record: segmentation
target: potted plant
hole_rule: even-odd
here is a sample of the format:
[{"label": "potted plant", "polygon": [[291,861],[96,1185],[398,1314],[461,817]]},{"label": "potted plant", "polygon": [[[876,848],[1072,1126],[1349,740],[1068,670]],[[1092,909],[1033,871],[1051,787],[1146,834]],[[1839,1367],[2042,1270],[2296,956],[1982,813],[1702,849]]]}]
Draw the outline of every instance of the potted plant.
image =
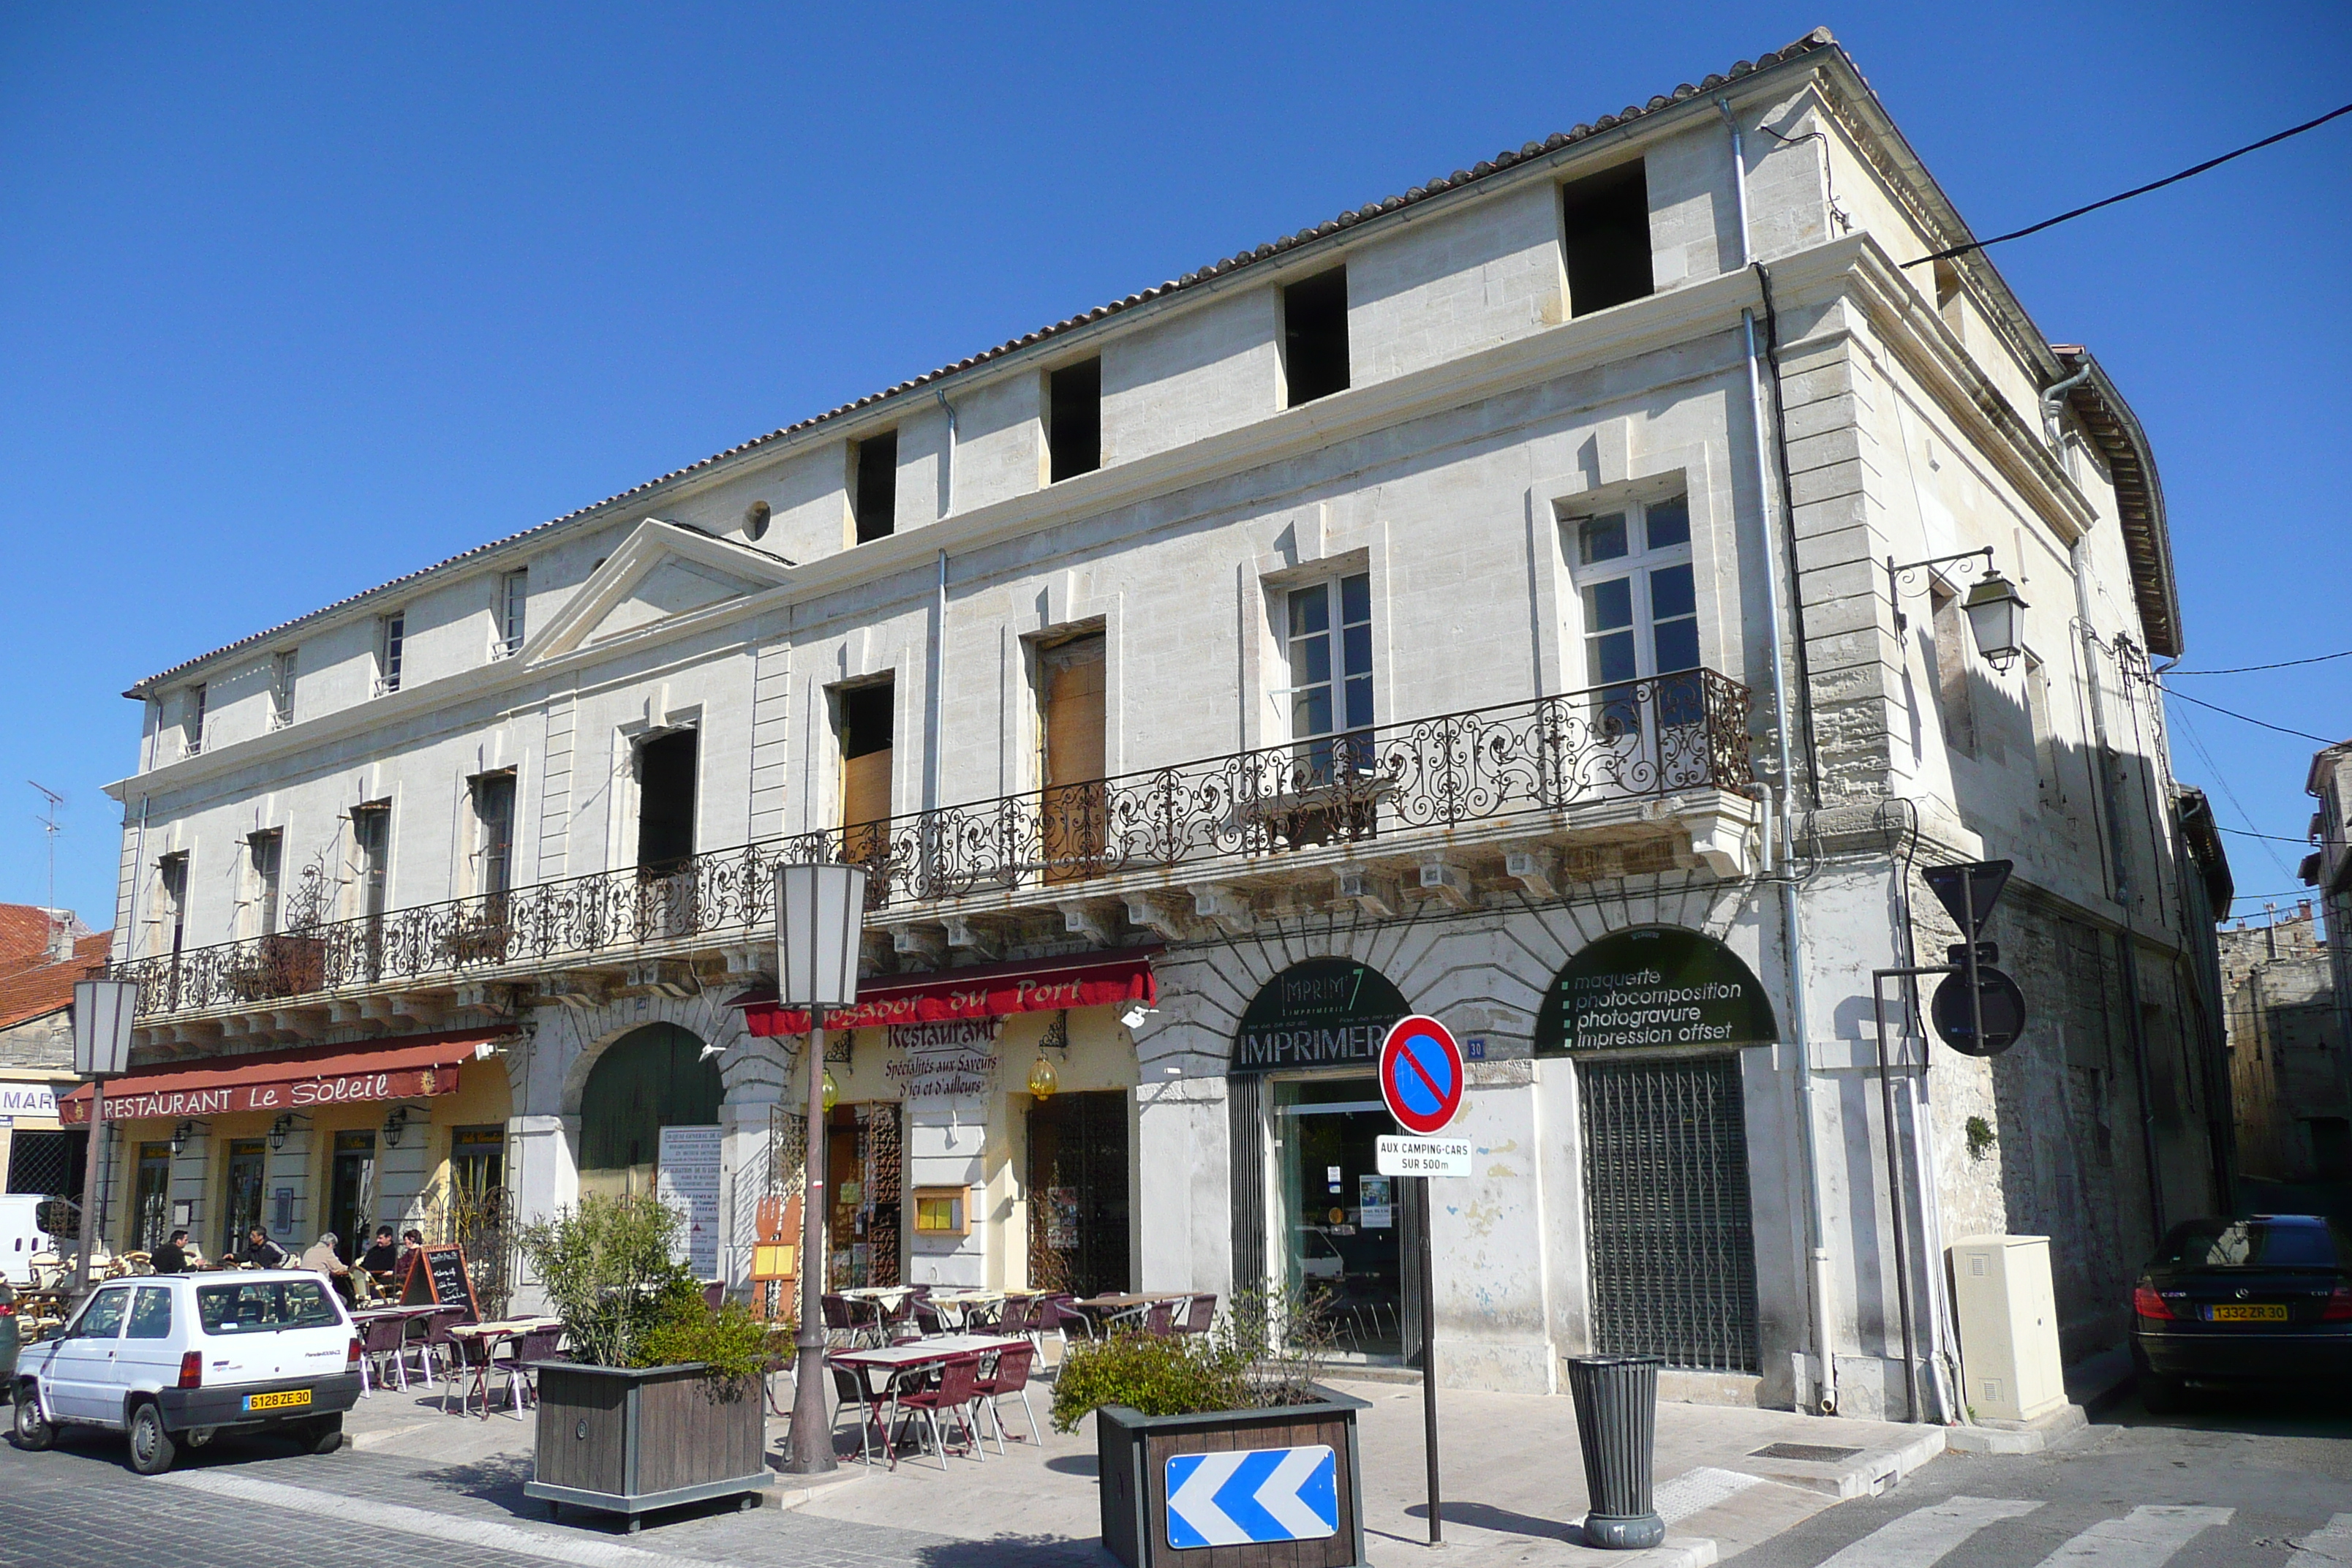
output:
[{"label": "potted plant", "polygon": [[632,1534],[650,1510],[733,1494],[749,1509],[772,1479],[764,1465],[764,1418],[759,1384],[772,1332],[736,1303],[710,1310],[698,1283],[674,1256],[679,1216],[650,1196],[592,1197],[520,1232],[517,1242],[564,1326],[566,1357],[535,1363],[539,1399],[533,1478],[524,1491],[556,1510],[565,1503],[625,1514]]},{"label": "potted plant", "polygon": [[1089,1413],[1096,1417],[1102,1542],[1128,1568],[1181,1564],[1229,1568],[1262,1562],[1270,1544],[1300,1568],[1360,1568],[1365,1560],[1356,1412],[1369,1406],[1317,1382],[1331,1337],[1316,1300],[1287,1290],[1241,1291],[1207,1335],[1122,1334],[1072,1349],[1055,1376],[1053,1418],[1057,1429],[1072,1433]]}]

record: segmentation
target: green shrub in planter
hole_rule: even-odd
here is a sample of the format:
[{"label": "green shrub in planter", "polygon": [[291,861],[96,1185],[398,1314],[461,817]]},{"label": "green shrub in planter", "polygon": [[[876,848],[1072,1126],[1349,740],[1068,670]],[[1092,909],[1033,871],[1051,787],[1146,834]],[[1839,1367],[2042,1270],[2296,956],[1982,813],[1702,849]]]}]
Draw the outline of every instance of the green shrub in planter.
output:
[{"label": "green shrub in planter", "polygon": [[1316,1402],[1322,1396],[1313,1388],[1333,1341],[1321,1297],[1283,1289],[1238,1291],[1207,1335],[1153,1336],[1134,1331],[1072,1347],[1055,1376],[1052,1423],[1064,1433],[1073,1432],[1089,1413],[1106,1405],[1121,1405],[1151,1416],[1265,1408]]}]

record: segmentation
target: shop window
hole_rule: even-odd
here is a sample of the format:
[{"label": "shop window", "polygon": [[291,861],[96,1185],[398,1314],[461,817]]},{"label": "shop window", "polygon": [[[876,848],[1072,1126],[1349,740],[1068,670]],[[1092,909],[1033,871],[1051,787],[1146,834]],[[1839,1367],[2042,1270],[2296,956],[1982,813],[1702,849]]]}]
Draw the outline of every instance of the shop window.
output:
[{"label": "shop window", "polygon": [[220,1236],[221,1256],[226,1257],[243,1248],[252,1229],[263,1226],[266,1172],[266,1146],[263,1139],[231,1140],[227,1146],[225,1174],[224,1219]]},{"label": "shop window", "polygon": [[887,1101],[837,1105],[827,1118],[826,1162],[832,1194],[826,1215],[828,1283],[833,1290],[898,1284],[902,1281],[901,1253],[903,1164],[898,1107]]},{"label": "shop window", "polygon": [[169,1207],[172,1154],[169,1142],[150,1142],[138,1145],[134,1189],[133,1229],[131,1239],[132,1249],[151,1252],[163,1243],[169,1234]]},{"label": "shop window", "polygon": [[1039,650],[1040,723],[1043,834],[1048,882],[1061,882],[1097,874],[1107,842],[1107,795],[1103,783],[1107,768],[1106,638],[1097,632],[1065,639]]},{"label": "shop window", "polygon": [[376,1194],[376,1133],[373,1130],[335,1132],[329,1177],[329,1197],[326,1228],[336,1235],[336,1253],[346,1265],[355,1262],[366,1241],[365,1232],[373,1226]]},{"label": "shop window", "polygon": [[1403,1351],[1402,1252],[1395,1181],[1377,1172],[1377,1139],[1394,1128],[1372,1079],[1348,1077],[1274,1085],[1285,1277],[1294,1289],[1326,1294],[1328,1319],[1347,1349],[1392,1356]]}]

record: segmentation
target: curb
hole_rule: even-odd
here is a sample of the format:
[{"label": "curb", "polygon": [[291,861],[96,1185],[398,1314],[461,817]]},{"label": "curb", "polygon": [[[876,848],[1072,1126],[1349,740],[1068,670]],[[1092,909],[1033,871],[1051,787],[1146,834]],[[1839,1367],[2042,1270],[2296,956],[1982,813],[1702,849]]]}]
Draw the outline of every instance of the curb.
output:
[{"label": "curb", "polygon": [[1919,1435],[1896,1447],[1870,1449],[1849,1460],[1830,1461],[1761,1459],[1752,1454],[1738,1462],[1743,1470],[1780,1483],[1823,1494],[1840,1500],[1885,1493],[1905,1477],[1941,1456],[1947,1450],[1949,1429],[1937,1426],[1914,1427]]}]

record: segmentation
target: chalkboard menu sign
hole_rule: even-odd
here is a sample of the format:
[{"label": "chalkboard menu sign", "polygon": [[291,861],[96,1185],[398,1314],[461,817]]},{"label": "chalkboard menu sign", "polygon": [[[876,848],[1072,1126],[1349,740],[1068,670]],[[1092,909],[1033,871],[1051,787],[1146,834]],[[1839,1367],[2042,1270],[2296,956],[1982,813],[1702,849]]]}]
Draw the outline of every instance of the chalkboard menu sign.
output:
[{"label": "chalkboard menu sign", "polygon": [[400,1296],[402,1305],[457,1305],[465,1307],[468,1320],[479,1321],[480,1313],[461,1247],[442,1243],[412,1249],[406,1259],[406,1275]]},{"label": "chalkboard menu sign", "polygon": [[1746,964],[1724,944],[1698,931],[1670,926],[1618,931],[1578,952],[1556,976],[1538,1010],[1533,1046],[1536,1056],[1558,1056],[1595,1050],[1676,1047],[1742,1047],[1774,1043],[1778,1026],[1762,986]]}]

